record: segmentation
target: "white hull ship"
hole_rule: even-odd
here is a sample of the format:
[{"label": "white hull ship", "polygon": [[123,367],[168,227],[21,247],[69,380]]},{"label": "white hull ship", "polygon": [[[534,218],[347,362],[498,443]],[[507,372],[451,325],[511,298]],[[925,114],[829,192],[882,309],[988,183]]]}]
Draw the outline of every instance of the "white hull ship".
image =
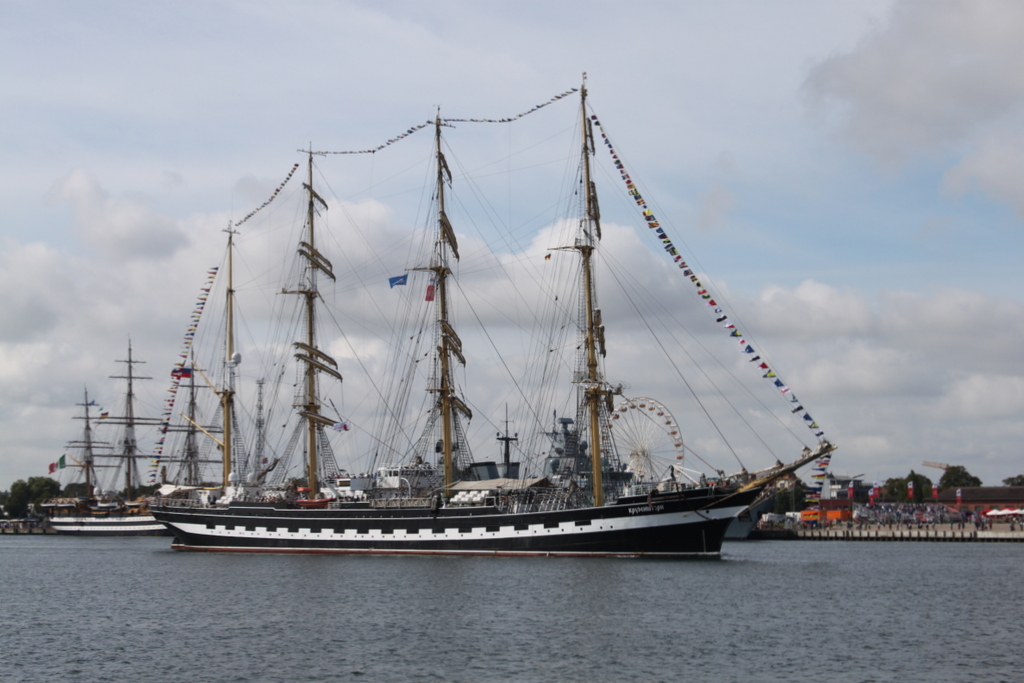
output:
[{"label": "white hull ship", "polygon": [[49,526],[58,533],[88,536],[164,536],[169,535],[168,529],[145,510],[136,514],[114,513],[98,511],[95,515],[92,509],[87,513],[70,511],[63,515],[59,510],[49,517]]},{"label": "white hull ship", "polygon": [[[48,526],[60,534],[90,536],[167,536],[170,532],[149,512],[147,500],[133,500],[139,478],[137,460],[144,457],[138,451],[134,430],[136,425],[142,423],[149,424],[153,421],[137,418],[134,413],[133,381],[139,378],[134,374],[133,365],[139,362],[132,359],[132,350],[129,344],[127,364],[128,374],[120,379],[128,380],[124,415],[115,417],[101,416],[103,423],[122,426],[125,430],[119,441],[122,446],[121,453],[109,453],[110,445],[94,440],[90,408],[96,404],[89,400],[87,390],[84,395],[83,410],[84,432],[82,440],[68,444],[79,453],[79,458],[66,454],[61,462],[61,468],[65,466],[64,458],[71,458],[71,467],[81,472],[84,496],[72,498],[66,497],[48,501],[40,505],[48,517]],[[101,492],[97,471],[104,468],[123,469],[125,489],[123,498]]]},{"label": "white hull ship", "polygon": [[[573,381],[577,412],[546,435],[552,440],[539,476],[519,478],[517,463],[510,462],[507,449],[514,437],[498,435],[507,448],[504,465],[474,462],[468,454],[463,423],[473,415],[457,389],[453,368],[466,362],[449,307],[459,249],[445,206],[445,190],[452,180],[442,149],[440,115],[434,121],[436,169],[434,239],[429,263],[415,269],[431,277],[427,300],[434,303],[430,415],[423,434],[405,462],[381,467],[377,475],[356,483],[324,469],[323,434],[338,421],[323,415],[317,378],[324,373],[340,380],[336,362],[319,345],[313,334],[317,275],[335,279],[330,262],[318,251],[313,233],[316,208],[327,206],[313,189],[313,153],[309,153],[307,228],[298,251],[305,264],[302,284],[289,292],[305,297],[305,338],[294,343],[301,379],[295,404],[306,423],[304,485],[274,493],[263,484],[264,471],[245,479],[231,461],[232,385],[219,390],[226,438],[218,442],[224,458],[222,489],[196,496],[194,491],[168,496],[152,506],[153,515],[173,532],[175,549],[193,551],[350,554],[359,553],[475,555],[640,556],[665,557],[719,555],[727,529],[771,482],[832,451],[834,446],[822,439],[787,467],[780,464],[759,476],[745,475],[688,481],[641,479],[617,455],[611,426],[615,399],[623,390],[604,380],[605,332],[597,301],[593,257],[602,237],[596,194],[590,175],[590,158],[595,152],[584,87],[581,91],[581,158],[578,183],[581,209],[573,242],[557,249],[578,256],[578,297],[573,328],[579,330]],[[228,319],[227,359],[234,356]],[[227,310],[232,310],[229,266]]]}]

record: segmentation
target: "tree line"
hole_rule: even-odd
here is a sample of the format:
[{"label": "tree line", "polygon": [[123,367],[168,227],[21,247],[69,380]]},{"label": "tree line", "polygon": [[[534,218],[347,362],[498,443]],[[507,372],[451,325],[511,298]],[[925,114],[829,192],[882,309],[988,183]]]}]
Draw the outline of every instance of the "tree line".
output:
[{"label": "tree line", "polygon": [[9,492],[0,492],[0,503],[3,507],[7,517],[14,519],[26,517],[30,511],[35,509],[38,504],[58,496],[61,490],[60,483],[48,477],[39,476],[29,478],[27,482],[23,480],[18,480],[13,483]]}]

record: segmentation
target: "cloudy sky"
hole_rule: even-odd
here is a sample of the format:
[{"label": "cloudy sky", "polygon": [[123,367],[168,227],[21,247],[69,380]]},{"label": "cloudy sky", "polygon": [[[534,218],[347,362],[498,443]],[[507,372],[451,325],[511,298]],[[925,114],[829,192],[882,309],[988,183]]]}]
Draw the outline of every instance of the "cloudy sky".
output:
[{"label": "cloudy sky", "polygon": [[[571,2],[50,2],[8,0],[0,5],[0,145],[0,284],[0,488],[45,472],[80,428],[72,419],[85,386],[110,406],[129,336],[148,373],[163,378],[174,360],[206,268],[219,262],[224,226],[261,204],[300,158],[299,147],[338,150],[372,147],[441,111],[455,117],[508,117],[577,85],[586,71],[592,106],[675,237],[729,301],[839,449],[833,469],[878,480],[924,470],[923,460],[963,465],[990,485],[1024,471],[1024,356],[1018,350],[1024,319],[1024,278],[1017,263],[1024,247],[1024,5],[1014,2]],[[343,188],[382,170],[333,160],[320,166],[338,201],[374,207],[383,223],[413,223],[400,198],[375,197],[371,205]],[[668,267],[656,244],[621,236],[640,269]],[[664,387],[658,398],[683,415],[686,402]],[[524,191],[516,215],[544,215]],[[565,126],[573,125],[572,104],[558,103]],[[255,231],[268,251],[274,235]],[[142,399],[159,407],[160,389]]]}]

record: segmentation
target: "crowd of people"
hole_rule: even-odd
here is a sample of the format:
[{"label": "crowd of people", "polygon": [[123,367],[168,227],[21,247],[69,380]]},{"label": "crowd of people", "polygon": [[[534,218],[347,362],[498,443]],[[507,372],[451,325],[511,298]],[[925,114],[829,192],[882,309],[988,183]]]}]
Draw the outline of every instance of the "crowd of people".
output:
[{"label": "crowd of people", "polygon": [[0,520],[0,533],[27,533],[37,529],[41,529],[45,530],[48,526],[48,521],[44,519],[18,519],[14,520]]},{"label": "crowd of people", "polygon": [[[860,528],[874,526],[879,528],[884,527],[892,529],[934,529],[940,525],[948,525],[952,529],[963,529],[972,526],[977,530],[991,529],[993,520],[979,512],[968,511],[958,512],[945,505],[932,503],[924,504],[902,503],[882,503],[868,506],[857,506],[854,511],[854,523]],[[1017,521],[1010,520],[1011,530],[1016,530]]]},{"label": "crowd of people", "polygon": [[1024,528],[1024,521],[1015,517],[991,517],[980,511],[958,511],[948,506],[934,503],[915,504],[911,503],[880,503],[873,505],[856,505],[850,520],[848,507],[842,519],[830,519],[821,524],[815,519],[802,516],[798,513],[766,514],[759,521],[759,528],[843,528],[863,530],[873,529],[904,530],[933,530],[947,528],[951,530],[973,529],[978,531],[991,530],[994,523],[1007,524],[1011,532]]}]

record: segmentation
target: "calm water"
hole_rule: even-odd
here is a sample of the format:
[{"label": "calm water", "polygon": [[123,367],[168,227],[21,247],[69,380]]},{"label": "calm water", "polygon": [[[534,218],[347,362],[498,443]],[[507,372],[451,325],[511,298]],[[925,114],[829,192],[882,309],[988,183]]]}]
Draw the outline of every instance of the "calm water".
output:
[{"label": "calm water", "polygon": [[852,543],[830,542],[727,542],[721,560],[683,561],[606,559],[259,556],[178,553],[169,550],[169,539],[91,539],[1,536],[0,541],[0,681],[288,682],[351,681],[803,681],[1020,681],[1024,676],[1020,647],[1024,544]]}]

